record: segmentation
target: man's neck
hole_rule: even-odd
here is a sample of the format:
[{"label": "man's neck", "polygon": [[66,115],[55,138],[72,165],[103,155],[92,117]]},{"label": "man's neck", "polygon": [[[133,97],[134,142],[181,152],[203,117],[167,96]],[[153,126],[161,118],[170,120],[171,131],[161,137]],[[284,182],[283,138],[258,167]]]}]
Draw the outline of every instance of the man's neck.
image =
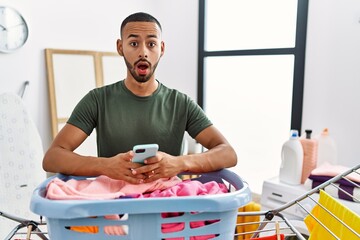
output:
[{"label": "man's neck", "polygon": [[148,82],[141,83],[137,81],[133,78],[126,78],[124,82],[125,82],[125,86],[134,94],[138,96],[142,96],[143,97],[152,95],[157,89],[158,87],[158,83],[155,78],[152,78],[147,81]]}]

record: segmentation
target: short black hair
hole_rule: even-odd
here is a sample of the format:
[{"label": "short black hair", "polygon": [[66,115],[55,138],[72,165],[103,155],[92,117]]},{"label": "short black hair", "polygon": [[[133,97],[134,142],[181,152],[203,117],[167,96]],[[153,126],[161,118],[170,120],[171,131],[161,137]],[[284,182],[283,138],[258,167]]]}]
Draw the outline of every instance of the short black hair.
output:
[{"label": "short black hair", "polygon": [[160,29],[161,32],[162,30],[162,28],[160,23],[156,18],[149,14],[144,12],[138,12],[130,15],[126,18],[123,21],[121,25],[120,31],[120,35],[122,35],[123,28],[124,28],[127,23],[132,22],[152,22],[157,24]]}]

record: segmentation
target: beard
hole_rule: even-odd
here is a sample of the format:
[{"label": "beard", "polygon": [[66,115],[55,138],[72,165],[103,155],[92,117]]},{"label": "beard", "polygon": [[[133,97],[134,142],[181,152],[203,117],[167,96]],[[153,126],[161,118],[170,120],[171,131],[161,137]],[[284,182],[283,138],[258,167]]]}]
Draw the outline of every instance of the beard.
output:
[{"label": "beard", "polygon": [[[144,83],[146,82],[153,76],[159,62],[159,60],[153,65],[148,61],[143,59],[139,60],[133,65],[124,57],[124,60],[127,67],[130,73],[135,80],[140,83]],[[140,61],[146,61],[149,65],[149,73],[146,75],[138,75],[135,68],[136,64]]]}]

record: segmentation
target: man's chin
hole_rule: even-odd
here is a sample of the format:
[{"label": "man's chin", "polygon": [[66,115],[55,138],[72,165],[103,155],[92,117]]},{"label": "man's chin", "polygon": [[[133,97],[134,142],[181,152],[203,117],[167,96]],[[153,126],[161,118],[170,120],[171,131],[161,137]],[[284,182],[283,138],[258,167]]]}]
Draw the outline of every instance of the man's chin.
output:
[{"label": "man's chin", "polygon": [[145,76],[141,77],[143,76],[139,76],[135,78],[136,81],[140,83],[147,83],[145,82],[149,81],[150,77]]}]

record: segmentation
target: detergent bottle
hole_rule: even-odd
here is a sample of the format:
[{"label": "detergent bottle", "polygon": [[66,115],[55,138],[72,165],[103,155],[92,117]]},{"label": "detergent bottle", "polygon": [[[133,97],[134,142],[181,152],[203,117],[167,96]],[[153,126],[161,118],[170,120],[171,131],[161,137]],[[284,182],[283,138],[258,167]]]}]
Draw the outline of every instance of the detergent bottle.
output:
[{"label": "detergent bottle", "polygon": [[283,144],[281,154],[281,163],[279,176],[279,180],[284,183],[294,185],[299,185],[301,182],[302,171],[303,165],[303,149],[301,143],[299,139],[298,130],[290,130],[290,138]]},{"label": "detergent bottle", "polygon": [[318,140],[314,138],[311,138],[312,130],[308,129],[305,132],[306,136],[300,138],[300,142],[301,142],[304,154],[303,161],[302,175],[301,180],[301,184],[303,184],[310,175],[311,171],[316,168],[317,164],[318,146]]},{"label": "detergent bottle", "polygon": [[320,166],[325,163],[330,163],[328,164],[336,165],[338,161],[337,158],[337,148],[335,140],[330,136],[328,128],[325,128],[317,137],[318,143],[318,147],[317,166]]}]

